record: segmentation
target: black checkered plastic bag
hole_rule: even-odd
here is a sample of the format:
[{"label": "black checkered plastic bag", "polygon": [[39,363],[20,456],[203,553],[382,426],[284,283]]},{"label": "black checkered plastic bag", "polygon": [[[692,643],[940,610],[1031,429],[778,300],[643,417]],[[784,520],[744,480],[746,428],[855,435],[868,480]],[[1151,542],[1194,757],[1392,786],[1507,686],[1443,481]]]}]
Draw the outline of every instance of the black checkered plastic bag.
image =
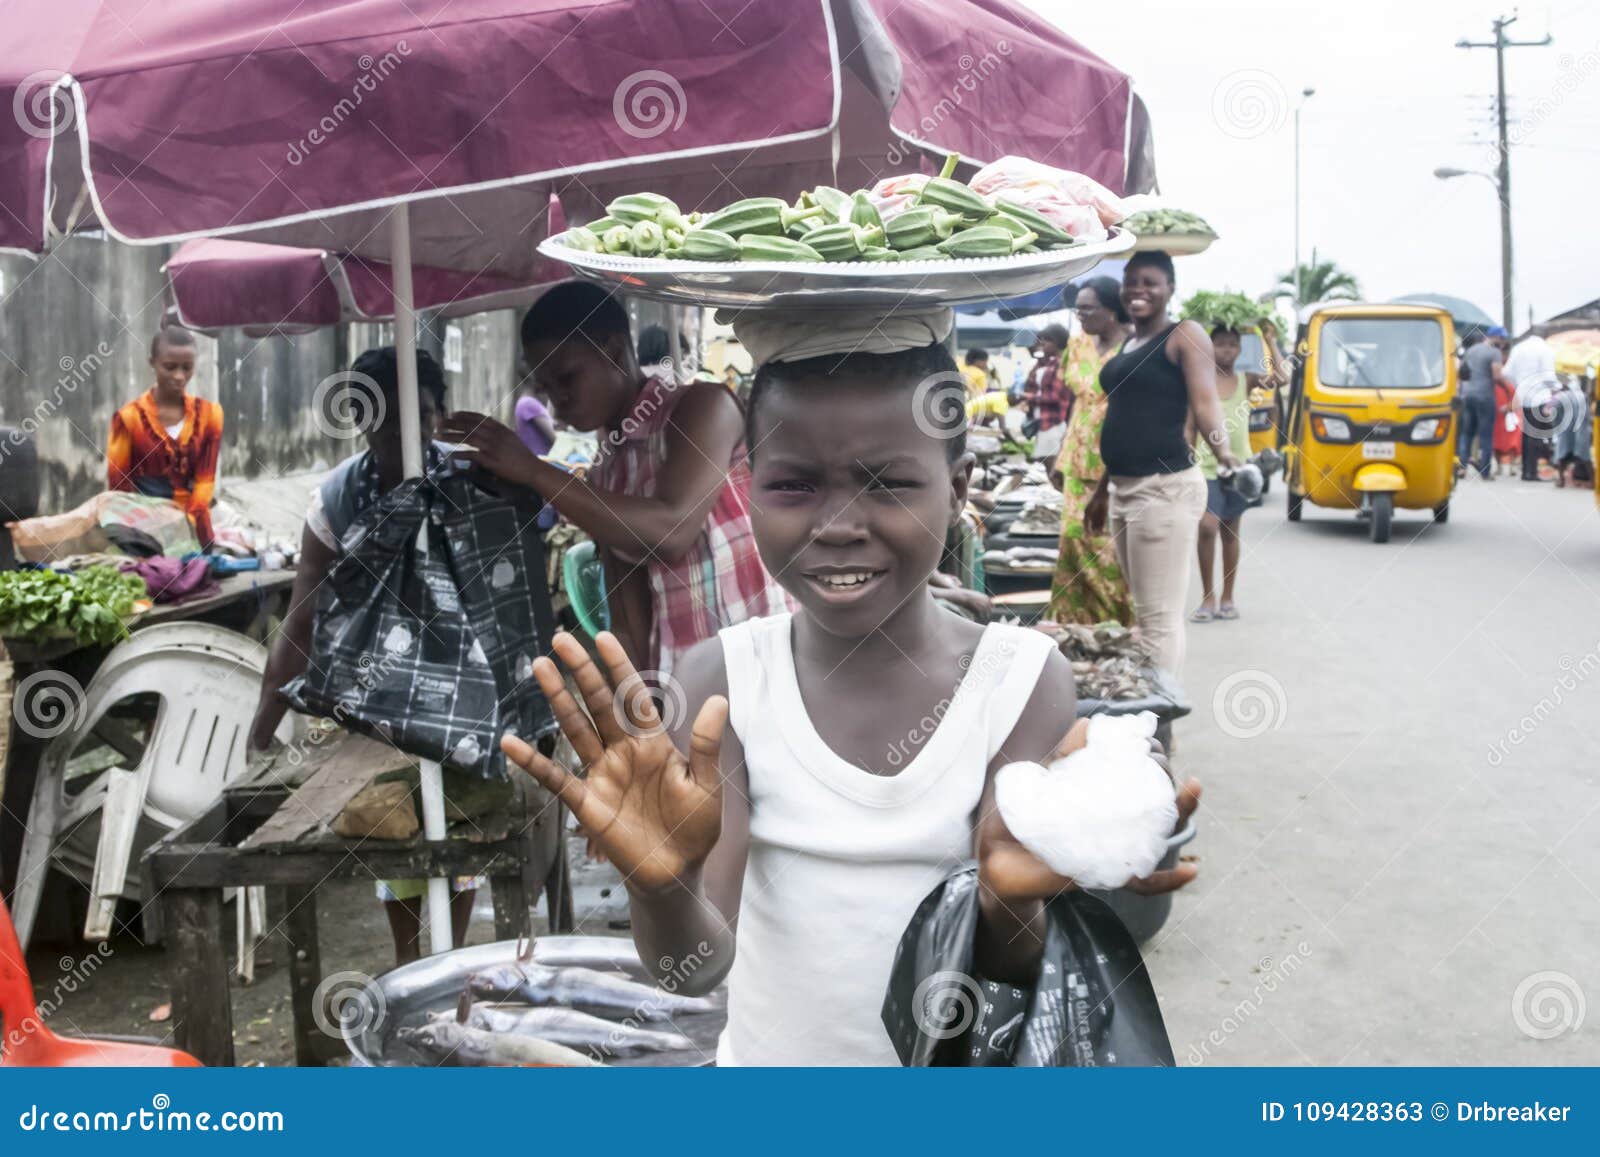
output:
[{"label": "black checkered plastic bag", "polygon": [[1175,1061],[1158,1002],[1136,943],[1109,907],[1081,891],[1064,892],[1046,905],[1046,933],[1038,975],[1031,989],[986,980],[974,973],[973,960],[979,917],[978,869],[969,866],[952,873],[922,901],[899,942],[882,1010],[883,1023],[902,1063],[907,1066],[1028,1067],[1174,1066]]},{"label": "black checkered plastic bag", "polygon": [[[343,554],[318,592],[310,660],[306,672],[280,692],[296,711],[330,718],[350,729],[388,741],[406,753],[495,779],[507,775],[498,737],[508,732],[532,740],[555,731],[553,714],[531,675],[533,659],[547,651],[553,627],[540,533],[534,524],[539,503],[489,493],[464,474],[444,474],[406,481],[378,499],[344,534]],[[417,550],[418,533],[427,524],[427,554]]]}]

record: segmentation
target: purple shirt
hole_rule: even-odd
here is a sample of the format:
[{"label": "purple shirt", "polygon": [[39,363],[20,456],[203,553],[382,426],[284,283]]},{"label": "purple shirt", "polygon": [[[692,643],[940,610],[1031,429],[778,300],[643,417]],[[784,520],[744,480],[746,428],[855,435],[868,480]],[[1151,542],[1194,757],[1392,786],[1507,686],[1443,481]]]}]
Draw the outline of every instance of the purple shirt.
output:
[{"label": "purple shirt", "polygon": [[515,426],[518,437],[529,450],[538,457],[548,453],[554,441],[546,435],[534,424],[536,420],[542,419],[548,422],[550,416],[548,410],[536,397],[525,396],[518,399],[515,409]]},{"label": "purple shirt", "polygon": [[[549,420],[549,411],[539,400],[531,396],[525,396],[518,399],[515,408],[515,426],[518,437],[533,454],[541,457],[548,453],[553,443],[534,423],[539,419]],[[539,530],[549,531],[555,524],[558,516],[555,508],[546,503],[535,520]]]}]

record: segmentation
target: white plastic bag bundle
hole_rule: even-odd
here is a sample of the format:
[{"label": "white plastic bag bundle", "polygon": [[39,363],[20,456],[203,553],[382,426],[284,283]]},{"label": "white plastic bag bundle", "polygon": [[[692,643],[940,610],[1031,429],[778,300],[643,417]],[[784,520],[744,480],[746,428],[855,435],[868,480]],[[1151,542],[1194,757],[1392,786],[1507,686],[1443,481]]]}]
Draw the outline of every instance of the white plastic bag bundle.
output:
[{"label": "white plastic bag bundle", "polygon": [[1026,848],[1056,872],[1072,878],[1080,887],[1111,890],[1152,872],[1164,854],[1178,816],[1172,780],[1152,756],[1149,743],[1158,721],[1152,712],[1126,716],[1094,716],[1088,726],[1086,746],[1047,766],[1024,761],[1003,766],[996,777],[996,804],[1009,830]]}]

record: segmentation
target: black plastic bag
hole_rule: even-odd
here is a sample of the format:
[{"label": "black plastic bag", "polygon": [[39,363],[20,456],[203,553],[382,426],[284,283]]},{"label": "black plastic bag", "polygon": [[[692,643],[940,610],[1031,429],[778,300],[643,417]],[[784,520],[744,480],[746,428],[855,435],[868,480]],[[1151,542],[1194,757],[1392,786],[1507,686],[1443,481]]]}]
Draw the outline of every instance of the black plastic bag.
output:
[{"label": "black plastic bag", "polygon": [[954,872],[921,902],[899,944],[882,1011],[883,1021],[902,1063],[908,1066],[997,1066],[1034,1067],[1173,1066],[1175,1061],[1160,1009],[1137,945],[1108,906],[1081,891],[1064,892],[1046,905],[1047,933],[1038,977],[1031,991],[977,977],[972,968],[979,913],[977,868],[969,867]]},{"label": "black plastic bag", "polygon": [[[549,648],[552,622],[536,504],[489,494],[463,473],[409,479],[378,499],[345,534],[343,555],[319,590],[307,672],[281,690],[297,711],[332,718],[343,726],[387,741],[408,754],[488,777],[506,776],[498,738],[509,731],[530,741],[555,730],[555,718],[531,674],[532,661]],[[426,556],[415,548],[424,522],[429,530]]]}]

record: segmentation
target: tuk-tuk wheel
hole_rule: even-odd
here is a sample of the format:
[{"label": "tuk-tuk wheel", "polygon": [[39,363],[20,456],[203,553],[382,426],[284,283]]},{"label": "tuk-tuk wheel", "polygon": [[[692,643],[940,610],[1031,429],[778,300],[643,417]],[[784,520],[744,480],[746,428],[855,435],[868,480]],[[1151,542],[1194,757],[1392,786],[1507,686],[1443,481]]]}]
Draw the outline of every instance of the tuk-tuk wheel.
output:
[{"label": "tuk-tuk wheel", "polygon": [[1303,497],[1295,494],[1291,488],[1286,490],[1287,500],[1287,517],[1289,522],[1297,522],[1301,521]]},{"label": "tuk-tuk wheel", "polygon": [[1433,516],[1436,523],[1443,524],[1448,522],[1450,510],[1450,504],[1448,498],[1433,509]]},{"label": "tuk-tuk wheel", "polygon": [[1393,508],[1393,495],[1386,493],[1372,494],[1371,503],[1371,538],[1374,543],[1386,543],[1390,537]]}]

